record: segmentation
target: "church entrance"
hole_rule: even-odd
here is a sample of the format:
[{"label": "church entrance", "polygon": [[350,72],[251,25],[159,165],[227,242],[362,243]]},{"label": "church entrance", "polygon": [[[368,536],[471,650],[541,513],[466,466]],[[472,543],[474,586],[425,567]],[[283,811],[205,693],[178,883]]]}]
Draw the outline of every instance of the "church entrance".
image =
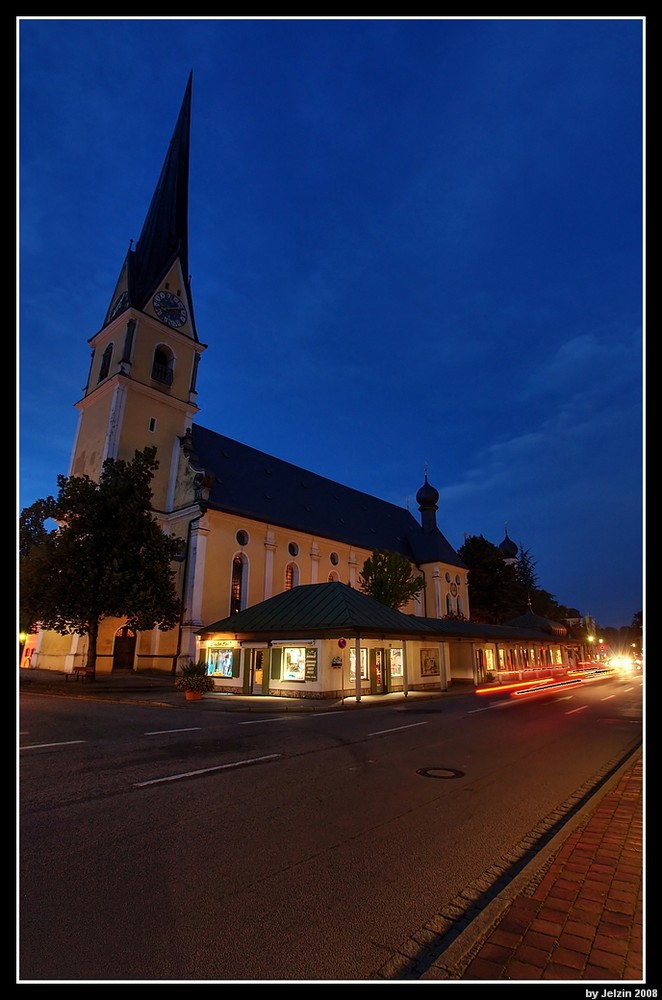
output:
[{"label": "church entrance", "polygon": [[113,672],[125,670],[133,671],[136,642],[136,632],[126,626],[117,630],[114,641],[113,654]]}]

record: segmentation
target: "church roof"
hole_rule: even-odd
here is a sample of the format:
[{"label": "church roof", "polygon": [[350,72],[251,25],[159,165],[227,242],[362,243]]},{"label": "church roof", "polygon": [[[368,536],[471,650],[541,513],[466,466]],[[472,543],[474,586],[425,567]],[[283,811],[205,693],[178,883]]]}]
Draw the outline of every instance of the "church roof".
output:
[{"label": "church roof", "polygon": [[498,547],[501,551],[504,558],[508,558],[513,559],[517,557],[518,551],[518,545],[511,540],[506,529],[505,536]]},{"label": "church roof", "polygon": [[[180,258],[184,279],[188,282],[188,194],[192,74],[190,74],[178,118],[155,191],[136,246],[134,265],[137,296],[145,300],[154,290],[176,258]],[[145,302],[137,300],[136,305],[142,306]]]},{"label": "church roof", "polygon": [[193,463],[213,477],[208,504],[210,508],[367,549],[401,553],[417,565],[437,560],[464,569],[464,564],[440,530],[425,534],[418,522],[408,510],[301,468],[198,425],[192,427]]},{"label": "church roof", "polygon": [[427,635],[429,631],[423,620],[392,609],[343,583],[325,583],[294,587],[260,603],[198,630],[198,634],[203,636],[215,633],[260,634],[275,637],[320,637],[321,633],[366,637]]},{"label": "church roof", "polygon": [[[190,136],[192,72],[188,80],[179,114],[156,187],[137,243],[127,253],[121,272],[126,277],[128,297],[127,304],[142,310],[177,259],[179,259],[189,312],[189,322],[195,339],[197,340],[189,277],[188,221]],[[106,323],[114,316],[109,310]]]}]

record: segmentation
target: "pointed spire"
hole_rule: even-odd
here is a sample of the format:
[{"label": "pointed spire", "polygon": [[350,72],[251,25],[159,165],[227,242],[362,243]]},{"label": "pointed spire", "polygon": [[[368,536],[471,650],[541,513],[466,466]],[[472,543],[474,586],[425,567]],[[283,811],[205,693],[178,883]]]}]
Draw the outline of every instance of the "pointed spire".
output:
[{"label": "pointed spire", "polygon": [[139,238],[134,251],[132,300],[141,309],[177,256],[179,256],[184,280],[188,284],[189,275],[188,260],[188,197],[192,76],[191,70],[177,121],[157,185]]}]

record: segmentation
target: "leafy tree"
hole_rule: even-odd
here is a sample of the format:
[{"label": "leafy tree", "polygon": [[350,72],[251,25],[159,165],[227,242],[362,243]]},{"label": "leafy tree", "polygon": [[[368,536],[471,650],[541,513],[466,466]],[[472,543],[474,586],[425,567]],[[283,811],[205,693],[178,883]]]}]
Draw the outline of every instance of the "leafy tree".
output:
[{"label": "leafy tree", "polygon": [[468,568],[468,583],[470,607],[471,621],[488,624],[501,624],[523,613],[526,606],[521,604],[521,592],[518,583],[516,566],[506,564],[500,549],[481,536],[467,536],[458,553]]},{"label": "leafy tree", "polygon": [[[182,539],[164,534],[151,512],[151,481],[158,466],[155,448],[146,448],[130,461],[106,459],[98,483],[86,476],[58,477],[59,496],[39,500],[21,513],[19,535],[20,620],[39,628],[65,634],[89,635],[86,672],[94,680],[99,626],[104,617],[122,618],[132,630],[169,630],[178,623],[182,608],[175,587],[175,573],[170,564],[181,553]],[[54,529],[49,531],[48,521],[55,523]]]},{"label": "leafy tree", "polygon": [[34,631],[33,627],[38,618],[37,605],[33,606],[34,596],[38,593],[39,581],[47,577],[48,570],[47,561],[49,534],[47,523],[51,518],[55,502],[52,496],[43,500],[39,500],[22,512],[19,525],[19,576],[21,580],[18,621],[20,632],[27,633]]},{"label": "leafy tree", "polygon": [[417,596],[424,586],[425,582],[423,575],[413,575],[412,567],[409,561],[401,554],[374,550],[363,566],[359,579],[359,589],[365,594],[393,609],[399,609],[411,599]]}]

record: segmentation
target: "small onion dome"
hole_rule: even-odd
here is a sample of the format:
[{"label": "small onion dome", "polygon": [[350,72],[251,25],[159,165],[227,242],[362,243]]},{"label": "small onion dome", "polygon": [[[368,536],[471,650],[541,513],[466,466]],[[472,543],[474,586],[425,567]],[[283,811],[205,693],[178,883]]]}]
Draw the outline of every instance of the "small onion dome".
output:
[{"label": "small onion dome", "polygon": [[436,508],[439,498],[439,494],[438,490],[429,484],[426,473],[424,483],[417,492],[416,499],[420,509],[429,508]]},{"label": "small onion dome", "polygon": [[505,559],[513,559],[517,558],[518,550],[518,545],[509,538],[507,530],[506,529],[505,537],[499,545],[498,547]]}]

